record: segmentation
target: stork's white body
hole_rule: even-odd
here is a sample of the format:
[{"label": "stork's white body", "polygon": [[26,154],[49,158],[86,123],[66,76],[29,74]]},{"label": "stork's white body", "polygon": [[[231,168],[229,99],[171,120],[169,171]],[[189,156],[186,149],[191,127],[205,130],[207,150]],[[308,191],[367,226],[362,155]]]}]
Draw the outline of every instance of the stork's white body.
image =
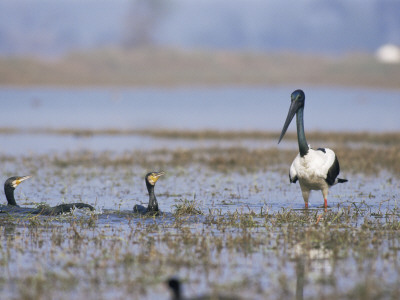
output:
[{"label": "stork's white body", "polygon": [[310,148],[305,156],[301,157],[299,153],[291,165],[289,174],[291,182],[295,183],[298,179],[302,192],[303,198],[305,202],[306,206],[308,206],[309,195],[311,190],[321,190],[325,201],[327,199],[329,187],[337,183],[336,177],[339,172],[336,156],[332,150],[327,148],[316,150]]},{"label": "stork's white body", "polygon": [[278,142],[279,143],[285,134],[292,119],[296,114],[297,140],[298,138],[299,153],[291,165],[289,173],[290,182],[295,183],[298,179],[299,181],[305,203],[305,207],[308,208],[309,195],[311,190],[321,190],[324,198],[324,207],[327,208],[327,197],[329,187],[339,182],[345,182],[348,180],[336,178],[340,171],[339,163],[335,154],[331,149],[325,148],[312,149],[307,143],[304,131],[304,125],[303,116],[305,101],[305,93],[301,90],[296,90],[291,95],[291,105]]}]

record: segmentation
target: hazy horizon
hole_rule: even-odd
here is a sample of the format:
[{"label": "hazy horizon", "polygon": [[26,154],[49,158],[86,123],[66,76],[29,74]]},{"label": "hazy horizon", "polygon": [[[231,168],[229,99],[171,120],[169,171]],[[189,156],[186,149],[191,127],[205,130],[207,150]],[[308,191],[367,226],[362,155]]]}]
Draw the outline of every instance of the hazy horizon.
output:
[{"label": "hazy horizon", "polygon": [[128,48],[146,45],[187,49],[227,49],[251,51],[288,51],[327,54],[339,54],[351,52],[363,52],[372,53],[381,45],[387,43],[400,44],[400,20],[396,14],[400,9],[400,2],[375,0],[359,1],[350,1],[338,0],[323,2],[316,0],[286,1],[234,0],[204,0],[200,1],[170,0],[166,1],[154,0],[119,0],[115,1],[97,0],[76,1],[70,0],[53,1],[45,0],[3,0],[0,4],[0,55],[34,55],[47,56],[62,55],[71,51],[94,49],[101,47],[119,46]]}]

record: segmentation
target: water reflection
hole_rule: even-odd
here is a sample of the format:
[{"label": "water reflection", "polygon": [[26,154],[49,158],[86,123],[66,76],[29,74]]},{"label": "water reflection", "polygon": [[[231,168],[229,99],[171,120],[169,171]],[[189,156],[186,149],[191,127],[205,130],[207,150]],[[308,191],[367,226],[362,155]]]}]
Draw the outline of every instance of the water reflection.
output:
[{"label": "water reflection", "polygon": [[[296,289],[295,294],[297,300],[302,300],[309,297],[304,297],[305,291],[307,285],[312,286],[316,285],[316,282],[324,284],[334,284],[331,279],[326,282],[326,278],[334,278],[334,270],[333,251],[320,244],[308,245],[309,241],[308,240],[297,244],[292,248],[293,254],[293,261],[295,266],[296,280]],[[311,287],[308,291],[307,295],[312,295],[314,292]]]},{"label": "water reflection", "polygon": [[297,257],[295,261],[296,265],[296,294],[295,292],[296,298],[298,300],[302,300],[304,299],[304,295],[305,275],[305,264],[302,257]]},{"label": "water reflection", "polygon": [[16,225],[12,223],[7,222],[1,225],[4,229],[4,236],[8,237],[9,238],[14,239],[15,237]]}]

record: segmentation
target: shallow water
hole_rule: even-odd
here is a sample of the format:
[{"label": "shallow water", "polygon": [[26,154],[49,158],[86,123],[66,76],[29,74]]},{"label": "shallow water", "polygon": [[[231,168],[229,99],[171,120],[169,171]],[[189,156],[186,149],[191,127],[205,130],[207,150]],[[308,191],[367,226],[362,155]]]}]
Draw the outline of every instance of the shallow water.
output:
[{"label": "shallow water", "polygon": [[[290,93],[298,87],[238,88],[233,87],[215,88],[179,88],[175,89],[157,88],[126,89],[122,88],[105,89],[101,88],[75,89],[49,88],[22,88],[18,89],[2,87],[0,91],[0,127],[25,128],[39,127],[48,128],[167,128],[200,130],[207,128],[225,130],[281,130],[290,104]],[[375,89],[339,88],[327,87],[323,88],[305,87],[306,99],[305,125],[307,130],[334,131],[400,131],[400,124],[397,113],[400,109],[400,92]]]},{"label": "shallow water", "polygon": [[[290,184],[287,175],[280,172],[259,172],[245,175],[240,173],[224,174],[212,171],[205,171],[198,167],[181,170],[171,170],[157,183],[156,192],[160,209],[165,212],[172,212],[175,204],[182,200],[195,200],[203,212],[207,212],[210,208],[223,213],[237,211],[268,211],[273,213],[283,209],[304,209],[304,204],[298,184]],[[110,209],[125,211],[131,211],[135,204],[147,205],[148,198],[143,176],[146,171],[139,168],[133,171],[121,168],[121,171],[110,169],[73,167],[54,172],[40,172],[17,188],[15,194],[20,206],[32,206],[32,203],[43,202],[49,205],[54,206],[64,202],[78,202],[83,201],[95,206],[97,210]],[[379,178],[349,174],[348,178],[351,183],[338,185],[331,188],[328,204],[332,208],[343,206],[358,205],[365,202],[372,212],[389,209],[397,208],[398,194],[400,185],[396,180],[392,181],[393,174],[383,172]],[[318,191],[313,191],[310,198],[310,209],[320,209],[323,204],[322,194]]]},{"label": "shallow water", "polygon": [[[277,142],[270,140],[255,140],[247,139],[227,140],[205,139],[200,140],[172,138],[163,138],[133,134],[127,135],[102,135],[84,136],[48,134],[44,133],[32,133],[16,132],[12,134],[6,133],[0,133],[0,154],[8,155],[41,154],[81,151],[110,151],[114,153],[122,153],[126,151],[137,150],[150,151],[156,149],[184,149],[220,147],[220,148],[237,147],[245,147],[251,149],[264,149],[277,146]],[[298,146],[296,142],[283,142],[281,148],[286,149],[289,147],[293,149]]]},{"label": "shallow water", "polygon": [[[295,210],[300,215],[323,215],[321,194],[315,192],[310,200],[310,208],[307,213],[302,210],[304,205],[298,185],[290,185],[285,174],[278,172],[227,175],[195,167],[184,170],[172,170],[157,182],[156,191],[161,210],[167,213],[160,217],[143,219],[131,213],[132,205],[147,202],[143,176],[144,171],[137,167],[130,175],[126,169],[121,172],[110,169],[67,167],[63,172],[52,167],[23,183],[16,191],[16,197],[23,206],[39,200],[55,206],[64,198],[67,202],[80,201],[95,204],[99,214],[91,227],[85,225],[93,217],[80,212],[50,220],[44,216],[38,221],[14,217],[18,225],[13,227],[9,221],[0,228],[4,232],[0,249],[4,284],[0,284],[5,299],[22,294],[34,299],[46,294],[58,299],[76,298],[81,299],[122,299],[128,296],[133,299],[169,299],[169,294],[163,282],[170,276],[176,276],[185,280],[185,295],[190,296],[213,292],[238,294],[248,299],[292,297],[301,292],[304,298],[328,296],[349,292],[367,280],[361,274],[369,272],[369,278],[377,278],[392,290],[399,278],[396,249],[400,244],[400,237],[391,232],[389,240],[377,248],[376,242],[371,243],[379,254],[366,254],[360,248],[348,245],[341,247],[339,241],[331,251],[329,230],[322,241],[298,239],[290,222],[279,225],[264,225],[264,217],[246,217],[249,223],[256,222],[260,225],[229,225],[234,214],[262,213],[275,214]],[[359,216],[330,233],[334,236],[342,231],[349,231],[351,235],[357,235],[366,217],[373,220],[372,213],[395,211],[400,187],[398,181],[390,182],[390,174],[384,174],[378,179],[362,175],[352,176],[348,185],[343,184],[332,188],[328,211],[336,214],[349,208],[361,210]],[[179,199],[195,199],[205,215],[184,217],[178,222],[172,214]],[[326,232],[325,226],[301,225],[300,232],[307,232],[314,229],[318,232]],[[365,270],[361,269],[359,258],[364,256]],[[52,285],[44,290],[38,285],[47,286],[46,282]]]},{"label": "shallow water", "polygon": [[[276,140],[242,139],[192,139],[160,138],[143,135],[111,135],[75,136],[18,131],[0,134],[0,155],[3,180],[12,175],[34,175],[15,189],[15,197],[21,206],[35,207],[39,202],[53,206],[65,202],[85,202],[96,206],[96,214],[76,211],[71,215],[53,217],[0,214],[0,291],[3,299],[169,299],[169,293],[163,282],[172,275],[184,279],[184,294],[190,296],[213,292],[237,294],[247,299],[318,298],[360,298],[364,291],[373,298],[395,298],[399,293],[400,268],[398,252],[400,245],[398,201],[400,192],[399,176],[383,168],[378,172],[365,174],[342,164],[341,176],[350,179],[348,183],[332,187],[328,200],[329,208],[326,214],[321,207],[323,200],[320,192],[312,193],[309,210],[305,212],[299,184],[289,184],[287,173],[296,151],[297,143],[289,140],[277,146]],[[166,89],[122,90],[9,89],[1,88],[0,127],[27,129],[32,127],[49,128],[158,128],[162,126],[185,129],[190,128],[280,130],[288,109],[290,91],[284,88],[268,89]],[[381,91],[317,89],[307,97],[306,128],[325,130],[343,130],[400,131],[400,125],[394,115],[400,104],[399,92]],[[263,167],[248,169],[240,167],[240,157],[236,157],[223,169],[213,166],[225,153],[236,147],[250,150],[267,149],[294,150],[292,158]],[[145,172],[162,169],[167,172],[157,183],[155,189],[160,208],[166,214],[155,218],[144,218],[131,214],[134,204],[146,204],[148,199],[144,179]],[[195,202],[202,215],[175,215],[176,207],[185,200]],[[349,151],[361,147],[377,151],[390,146],[362,143],[349,145]],[[191,162],[184,154],[192,151],[205,152],[204,158]],[[335,123],[335,115],[346,107],[341,123]],[[138,159],[123,159],[132,153],[138,154]],[[276,108],[271,117],[266,117],[265,112]],[[171,157],[178,154],[175,165],[169,162]],[[275,97],[286,100],[280,103],[269,100]],[[327,144],[332,148],[348,146]],[[364,114],[350,114],[357,110]]]}]

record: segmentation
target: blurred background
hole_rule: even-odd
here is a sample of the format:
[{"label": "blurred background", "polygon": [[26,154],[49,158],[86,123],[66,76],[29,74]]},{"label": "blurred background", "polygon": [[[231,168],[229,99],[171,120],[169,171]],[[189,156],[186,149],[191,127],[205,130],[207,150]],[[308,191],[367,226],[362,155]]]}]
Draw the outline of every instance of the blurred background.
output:
[{"label": "blurred background", "polygon": [[[285,117],[290,94],[295,88],[304,88],[308,98],[309,126],[314,130],[400,130],[400,123],[393,113],[398,111],[400,79],[400,0],[280,0],[112,0],[0,0],[0,100],[9,102],[2,104],[0,127],[30,126],[43,127],[102,127],[144,128],[161,126],[177,128],[251,129],[278,130],[282,124],[279,120]],[[356,123],[350,117],[337,125],[337,117],[346,105],[354,111],[363,112]],[[21,115],[19,124],[13,123],[16,106],[7,104],[21,100],[18,110]],[[64,115],[70,101],[74,101],[75,112]],[[273,108],[276,114],[267,118],[265,112]],[[61,106],[47,106],[56,99]],[[130,100],[133,109],[123,111]],[[250,117],[238,119],[245,110]],[[110,115],[114,111],[114,118],[103,118],[104,114]],[[98,107],[92,104],[97,101],[105,101]],[[150,120],[150,116],[157,116],[158,123]],[[386,106],[380,106],[381,101],[386,101]],[[322,115],[327,122],[321,122]]]},{"label": "blurred background", "polygon": [[387,44],[400,45],[400,0],[333,0],[329,1],[309,0],[287,0],[277,1],[255,0],[82,0],[1,0],[0,5],[0,54],[5,55],[18,55],[59,56],[72,51],[114,46],[128,48],[144,46],[170,47],[185,49],[224,49],[266,51],[285,51],[321,54],[341,54],[351,52],[360,52],[373,53],[381,46]]},{"label": "blurred background", "polygon": [[301,83],[399,88],[400,41],[400,0],[334,0],[330,1],[300,0],[267,1],[263,0],[83,0],[1,0],[0,8],[0,84],[78,85],[155,85],[232,84],[261,85]]}]

